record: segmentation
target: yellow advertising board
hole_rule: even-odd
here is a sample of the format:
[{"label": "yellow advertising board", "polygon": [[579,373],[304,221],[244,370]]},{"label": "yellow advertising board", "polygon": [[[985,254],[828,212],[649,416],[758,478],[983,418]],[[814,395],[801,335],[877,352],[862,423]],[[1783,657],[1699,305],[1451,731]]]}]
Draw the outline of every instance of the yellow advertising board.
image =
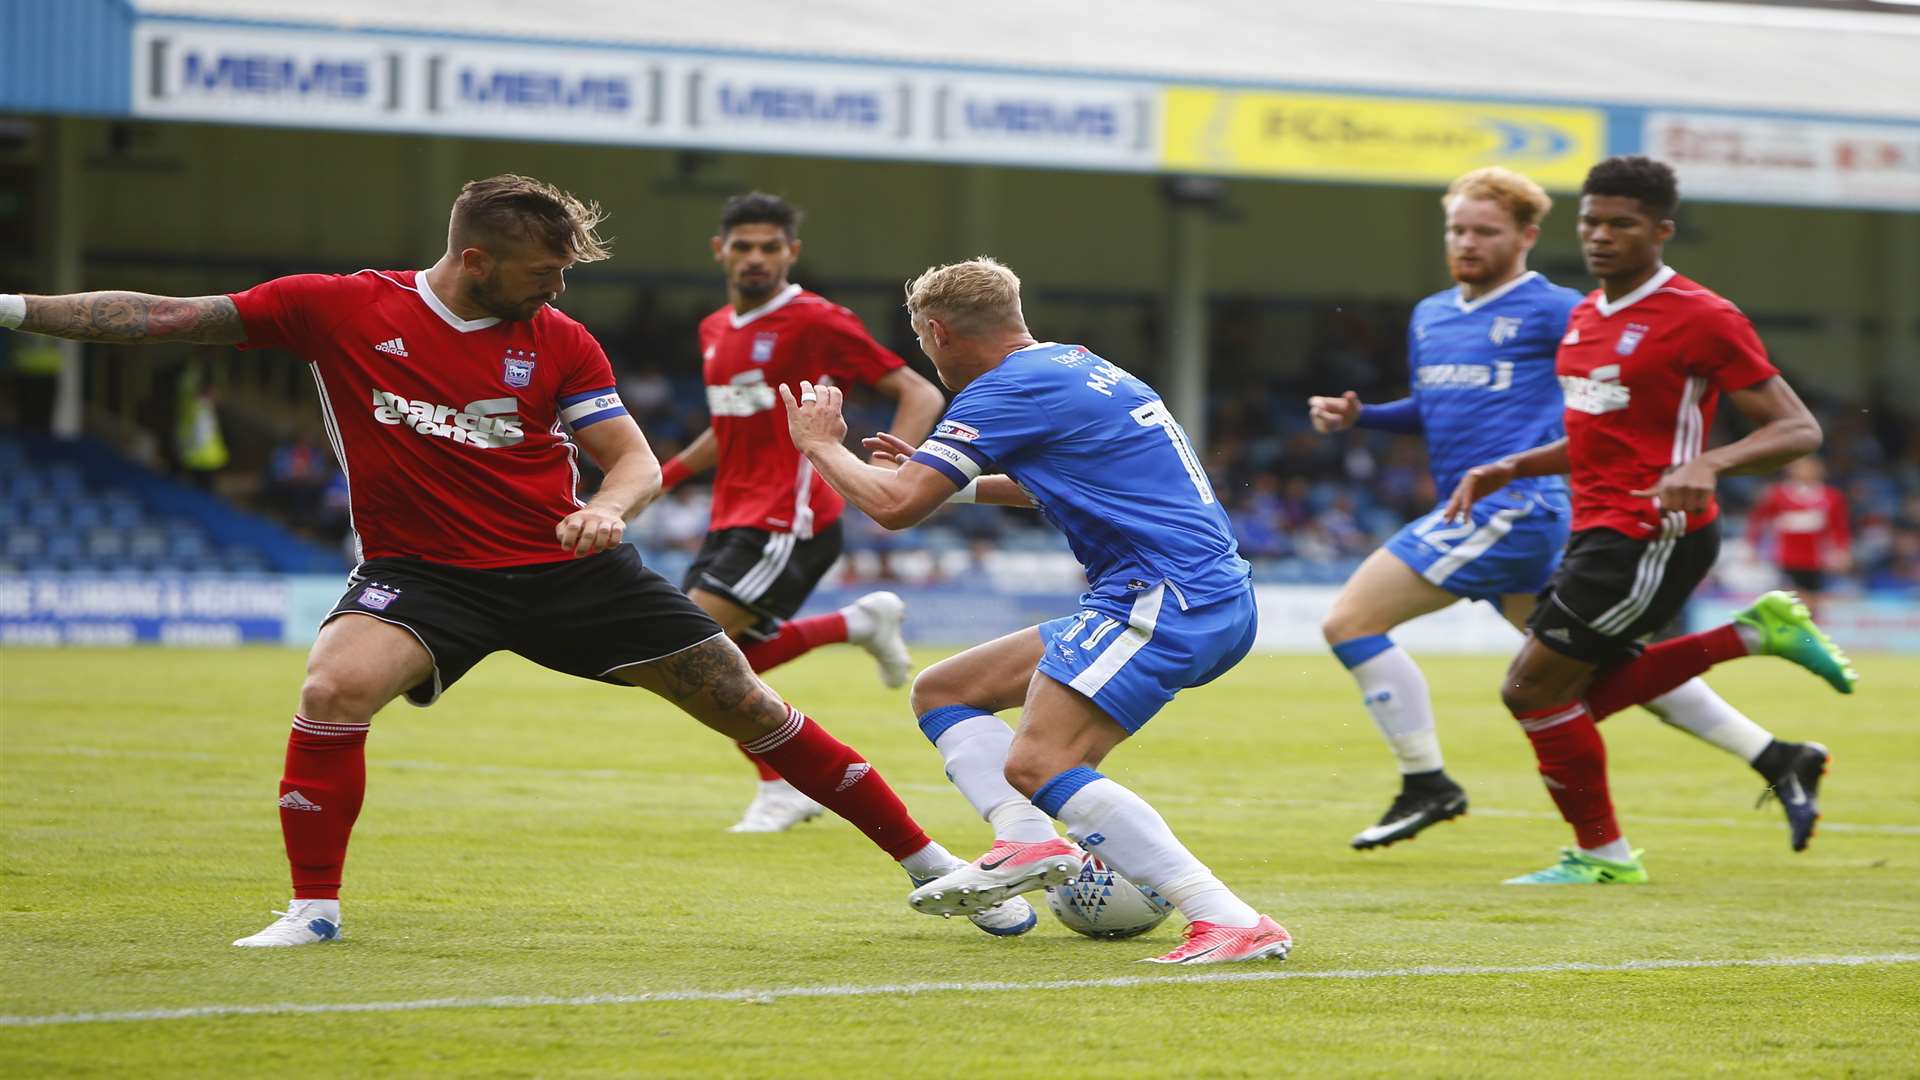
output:
[{"label": "yellow advertising board", "polygon": [[1604,156],[1607,117],[1599,108],[1525,106],[1491,102],[1433,100],[1170,86],[1163,96],[1163,166],[1170,170],[1216,174],[1386,182],[1444,184],[1462,172],[1488,165],[1502,165],[1521,171],[1548,188],[1577,189],[1590,165]]}]

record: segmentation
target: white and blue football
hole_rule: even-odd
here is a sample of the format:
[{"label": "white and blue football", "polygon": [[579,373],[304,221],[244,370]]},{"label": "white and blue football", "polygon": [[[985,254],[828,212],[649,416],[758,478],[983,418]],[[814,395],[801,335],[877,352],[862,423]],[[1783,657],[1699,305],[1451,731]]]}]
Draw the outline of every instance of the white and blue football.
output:
[{"label": "white and blue football", "polygon": [[1082,863],[1079,873],[1063,885],[1047,887],[1047,903],[1054,915],[1067,927],[1085,936],[1107,939],[1125,939],[1145,933],[1162,923],[1173,910],[1171,904],[1150,888],[1132,883],[1096,857],[1081,849]]}]

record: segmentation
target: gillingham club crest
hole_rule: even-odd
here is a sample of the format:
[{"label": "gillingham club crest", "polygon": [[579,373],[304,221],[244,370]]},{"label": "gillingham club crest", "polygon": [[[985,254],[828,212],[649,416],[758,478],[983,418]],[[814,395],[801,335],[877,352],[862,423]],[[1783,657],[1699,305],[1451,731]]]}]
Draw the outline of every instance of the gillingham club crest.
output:
[{"label": "gillingham club crest", "polygon": [[530,351],[507,349],[503,361],[503,379],[506,386],[517,389],[527,388],[533,379],[536,353]]}]

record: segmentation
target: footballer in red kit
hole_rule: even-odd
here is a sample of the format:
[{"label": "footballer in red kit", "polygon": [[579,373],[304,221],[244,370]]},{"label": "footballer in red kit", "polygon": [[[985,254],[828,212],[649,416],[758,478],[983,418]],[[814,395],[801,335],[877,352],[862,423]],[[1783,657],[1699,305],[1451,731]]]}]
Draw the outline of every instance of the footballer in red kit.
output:
[{"label": "footballer in red kit", "polygon": [[1790,465],[1785,480],[1769,486],[1747,516],[1747,539],[1758,550],[1770,535],[1773,541],[1773,561],[1804,596],[1817,615],[1819,599],[1826,589],[1829,573],[1843,573],[1851,569],[1849,510],[1845,496],[1826,481],[1825,467],[1818,457],[1808,456]]},{"label": "footballer in red kit", "polygon": [[[1621,832],[1611,804],[1597,720],[1671,691],[1719,662],[1749,655],[1780,655],[1818,674],[1841,693],[1851,693],[1856,677],[1845,658],[1791,593],[1768,593],[1725,626],[1645,646],[1642,641],[1672,621],[1715,562],[1719,545],[1717,476],[1771,472],[1819,447],[1820,427],[1773,365],[1747,319],[1734,305],[1663,264],[1662,249],[1673,233],[1678,184],[1666,164],[1632,155],[1594,165],[1583,186],[1577,229],[1587,267],[1602,285],[1573,310],[1556,358],[1567,435],[1556,442],[1472,469],[1461,478],[1447,510],[1449,519],[1516,477],[1568,473],[1572,483],[1574,529],[1561,564],[1546,587],[1502,687],[1502,700],[1532,742],[1545,784],[1576,838],[1556,865],[1510,880],[1511,885],[1644,883],[1648,872]],[[1773,740],[1752,761],[1787,808],[1796,851],[1805,847],[1817,818],[1817,791],[1829,757],[1822,745]],[[1717,448],[1705,445],[1722,394],[1755,426],[1748,436]]]},{"label": "footballer in red kit", "polygon": [[[754,191],[727,201],[711,249],[724,274],[729,302],[703,319],[697,334],[711,425],[663,467],[667,488],[712,466],[714,473],[709,535],[682,582],[689,595],[739,642],[755,672],[764,672],[820,646],[848,641],[875,656],[884,686],[903,685],[911,662],[901,629],[905,606],[895,593],[877,590],[836,611],[795,619],[801,606],[841,555],[843,501],[794,446],[776,387],[802,382],[868,386],[898,402],[890,430],[915,443],[929,432],[946,402],[939,390],[872,338],[853,312],[788,280],[801,251],[799,209],[777,196]],[[823,808],[794,789],[764,760],[753,759],[760,778],[756,793],[732,832],[779,832],[819,814]]]},{"label": "footballer in red kit", "polygon": [[[572,264],[608,258],[597,208],[536,179],[508,174],[466,184],[451,210],[446,251],[430,270],[291,276],[228,295],[174,298],[118,291],[24,298],[23,330],[80,340],[132,343],[174,341],[291,349],[314,373],[327,430],[347,479],[361,559],[312,646],[280,782],[279,809],[294,898],[278,920],[234,944],[245,947],[299,946],[338,939],[341,923],[339,893],[348,843],[365,793],[365,746],[373,715],[399,695],[425,707],[492,651],[510,651],[562,673],[650,690],[767,761],[806,795],[853,823],[919,882],[963,864],[923,833],[875,768],[761,683],[720,625],[622,543],[625,520],[660,493],[660,468],[644,437],[619,400],[607,356],[581,325],[553,308]],[[979,913],[973,922],[996,935],[1025,932],[1035,915],[1025,903]],[[582,449],[604,468],[605,478],[590,500],[578,499],[576,456]]]}]

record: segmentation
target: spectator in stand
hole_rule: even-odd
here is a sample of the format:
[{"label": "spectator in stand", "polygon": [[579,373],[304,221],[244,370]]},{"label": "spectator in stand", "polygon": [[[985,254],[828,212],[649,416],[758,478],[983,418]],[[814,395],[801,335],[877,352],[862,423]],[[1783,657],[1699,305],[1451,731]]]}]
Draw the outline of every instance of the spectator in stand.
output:
[{"label": "spectator in stand", "polygon": [[1826,470],[1819,458],[1808,455],[1789,464],[1785,479],[1768,487],[1748,516],[1747,539],[1759,550],[1770,533],[1774,542],[1772,559],[1786,577],[1800,590],[1804,600],[1817,614],[1831,574],[1851,571],[1851,543],[1847,500],[1838,489],[1826,483]]}]

